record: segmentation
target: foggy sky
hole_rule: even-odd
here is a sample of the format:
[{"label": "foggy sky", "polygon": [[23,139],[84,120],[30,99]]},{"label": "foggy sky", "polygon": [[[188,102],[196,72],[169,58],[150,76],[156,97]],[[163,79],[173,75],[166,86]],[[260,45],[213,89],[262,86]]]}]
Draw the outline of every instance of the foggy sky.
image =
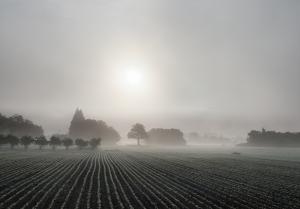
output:
[{"label": "foggy sky", "polygon": [[[118,129],[123,135],[132,123],[139,121],[149,127],[171,127],[180,128],[184,131],[208,131],[234,135],[245,135],[250,128],[258,129],[262,128],[295,131],[300,131],[300,79],[300,1],[296,0],[141,0],[84,0],[80,1],[68,0],[1,0],[0,7],[0,112],[8,115],[19,113],[42,125],[47,133],[66,132],[69,122],[76,107],[81,107],[88,117],[103,119]],[[120,91],[114,84],[115,74],[126,64],[144,66],[151,91],[141,95],[131,95]]]}]

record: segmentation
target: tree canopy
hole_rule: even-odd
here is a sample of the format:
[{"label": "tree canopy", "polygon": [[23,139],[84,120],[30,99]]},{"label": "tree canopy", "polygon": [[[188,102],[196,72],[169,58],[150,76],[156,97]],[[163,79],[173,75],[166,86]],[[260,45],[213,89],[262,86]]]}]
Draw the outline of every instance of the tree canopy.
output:
[{"label": "tree canopy", "polygon": [[70,138],[64,138],[63,140],[62,138],[62,143],[65,147],[67,149],[71,146],[73,145],[73,140]]},{"label": "tree canopy", "polygon": [[36,125],[31,121],[23,118],[23,116],[19,115],[14,115],[10,117],[7,117],[1,114],[0,115],[0,134],[7,135],[9,134],[14,135],[18,137],[26,136],[30,136],[35,137],[43,135],[43,130],[41,126]]},{"label": "tree canopy", "polygon": [[22,138],[21,136],[20,142],[24,147],[25,149],[29,148],[27,147],[34,142],[34,138],[30,136],[23,136]]},{"label": "tree canopy", "polygon": [[79,138],[75,140],[76,147],[77,145],[79,149],[81,149],[87,146],[88,144],[88,142],[82,139]]},{"label": "tree canopy", "polygon": [[19,138],[13,135],[10,134],[6,136],[6,140],[8,144],[10,144],[12,150],[16,145],[20,144],[19,143]]},{"label": "tree canopy", "polygon": [[73,139],[81,138],[82,139],[88,140],[92,138],[101,138],[102,140],[101,142],[106,145],[113,145],[117,143],[120,139],[120,136],[118,132],[112,127],[108,126],[105,122],[100,120],[86,119],[83,114],[82,110],[78,109],[77,108],[74,115],[70,125],[69,132],[69,136]]},{"label": "tree canopy", "polygon": [[148,137],[149,136],[146,141],[148,143],[146,144],[159,145],[185,145],[186,143],[185,138],[184,140],[183,133],[178,129],[171,129],[153,128],[155,129],[151,129],[148,133]]},{"label": "tree canopy", "polygon": [[49,143],[52,147],[52,149],[56,149],[56,145],[57,146],[61,145],[61,139],[60,138],[56,136],[52,136],[50,139],[50,142]]},{"label": "tree canopy", "polygon": [[247,144],[247,145],[258,146],[296,146],[300,147],[300,133],[296,133],[286,132],[285,133],[273,131],[267,131],[264,129],[260,130],[262,131],[252,130],[252,131],[248,133]]},{"label": "tree canopy", "polygon": [[46,136],[39,136],[41,137],[37,137],[35,142],[38,146],[39,144],[39,148],[42,149],[42,147],[48,144],[48,142],[46,138],[44,137]]},{"label": "tree canopy", "polygon": [[127,136],[129,138],[137,139],[137,144],[140,145],[140,140],[142,139],[146,139],[148,137],[147,133],[143,124],[137,123],[133,125],[130,131]]},{"label": "tree canopy", "polygon": [[92,139],[91,139],[89,143],[92,148],[94,149],[98,146],[99,146],[101,142],[101,138],[94,138]]}]

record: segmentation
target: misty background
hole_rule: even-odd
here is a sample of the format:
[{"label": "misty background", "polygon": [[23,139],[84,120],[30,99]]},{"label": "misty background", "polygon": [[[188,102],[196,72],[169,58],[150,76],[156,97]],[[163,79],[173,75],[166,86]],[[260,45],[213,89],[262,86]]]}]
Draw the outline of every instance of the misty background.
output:
[{"label": "misty background", "polygon": [[[300,1],[294,0],[225,0],[150,0],[105,0],[101,1],[91,0],[78,1],[64,0],[39,1],[1,0],[0,8],[0,112],[8,115],[18,113],[43,126],[46,134],[59,133],[66,133],[76,107],[80,107],[87,117],[101,119],[112,125],[124,136],[134,122],[142,122],[147,127],[179,128],[185,132],[194,131],[220,133],[231,136],[245,136],[252,129],[268,128],[283,131],[299,131],[300,123],[300,99],[299,95],[300,83],[300,29],[299,25],[300,13]],[[148,89],[140,92],[125,89],[119,85],[123,69],[130,64],[142,69]]]}]

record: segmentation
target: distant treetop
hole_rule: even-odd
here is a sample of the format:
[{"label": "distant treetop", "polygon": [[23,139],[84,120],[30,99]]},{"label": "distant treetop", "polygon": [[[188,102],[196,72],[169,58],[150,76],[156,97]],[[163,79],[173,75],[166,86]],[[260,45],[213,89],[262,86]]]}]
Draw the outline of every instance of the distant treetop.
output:
[{"label": "distant treetop", "polygon": [[75,111],[72,121],[77,122],[84,121],[85,119],[83,112],[81,109],[77,108]]},{"label": "distant treetop", "polygon": [[82,139],[89,140],[92,138],[100,138],[102,139],[101,143],[108,145],[113,145],[117,143],[120,139],[120,135],[119,134],[114,128],[107,125],[104,121],[91,119],[86,119],[84,116],[83,111],[77,108],[72,119],[69,129],[69,136],[73,139],[78,139],[78,138]]},{"label": "distant treetop", "polygon": [[285,132],[285,133],[273,131],[268,131],[263,128],[261,131],[253,130],[248,133],[247,144],[244,145],[257,146],[279,146],[286,147],[284,146],[293,147],[299,147],[300,145],[300,133]]},{"label": "distant treetop", "polygon": [[176,145],[186,145],[186,142],[184,138],[183,132],[182,132],[178,129],[169,129],[155,128],[148,131],[148,136],[147,141],[146,139],[147,144],[160,145],[165,145],[169,146]]}]

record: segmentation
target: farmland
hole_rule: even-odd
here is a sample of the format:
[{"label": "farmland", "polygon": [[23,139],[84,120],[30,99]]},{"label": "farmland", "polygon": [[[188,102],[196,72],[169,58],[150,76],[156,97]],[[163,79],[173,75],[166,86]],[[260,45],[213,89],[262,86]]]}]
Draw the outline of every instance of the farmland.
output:
[{"label": "farmland", "polygon": [[100,150],[58,150],[54,151],[46,150],[15,151],[5,150],[0,151],[0,208],[30,209],[35,208],[137,208],[247,208],[300,208],[300,162],[296,161],[261,158],[241,155],[237,156],[230,154],[217,154],[208,152],[204,153],[196,149],[185,150],[181,149],[142,149],[131,147],[107,147]]}]

